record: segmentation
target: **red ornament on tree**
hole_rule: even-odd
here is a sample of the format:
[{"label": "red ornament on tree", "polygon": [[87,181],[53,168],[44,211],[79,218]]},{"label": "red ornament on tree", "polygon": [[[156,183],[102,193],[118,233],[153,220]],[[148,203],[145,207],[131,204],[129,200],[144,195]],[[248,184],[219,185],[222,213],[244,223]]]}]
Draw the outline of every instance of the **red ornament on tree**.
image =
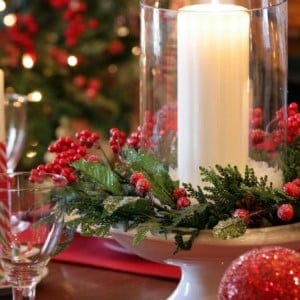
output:
[{"label": "red ornament on tree", "polygon": [[284,300],[288,299],[292,300],[299,299],[300,291],[300,253],[296,251],[282,247],[276,246],[251,250],[238,258],[234,260],[224,274],[220,284],[218,296],[220,300],[275,300]]}]

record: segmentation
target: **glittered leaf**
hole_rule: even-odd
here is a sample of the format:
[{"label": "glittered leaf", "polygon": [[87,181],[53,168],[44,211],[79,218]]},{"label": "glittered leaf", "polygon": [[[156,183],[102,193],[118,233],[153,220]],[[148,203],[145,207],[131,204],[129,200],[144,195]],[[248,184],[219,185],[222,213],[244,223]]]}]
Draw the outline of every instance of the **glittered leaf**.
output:
[{"label": "glittered leaf", "polygon": [[153,208],[148,200],[143,198],[135,197],[120,197],[110,196],[103,202],[104,208],[104,212],[103,216],[105,218],[114,214],[118,214],[125,218],[127,215],[129,220],[135,216],[141,215],[144,219],[147,216],[153,215]]},{"label": "glittered leaf", "polygon": [[75,161],[72,165],[76,170],[81,172],[83,175],[87,176],[99,184],[102,188],[111,193],[117,195],[121,195],[122,193],[122,188],[120,183],[116,175],[111,169],[109,166],[101,164],[90,163],[84,160]]},{"label": "glittered leaf", "polygon": [[227,239],[235,238],[240,236],[244,234],[246,231],[247,227],[245,221],[241,218],[230,218],[228,219],[219,221],[217,225],[213,228],[213,233],[214,237],[226,240]]}]

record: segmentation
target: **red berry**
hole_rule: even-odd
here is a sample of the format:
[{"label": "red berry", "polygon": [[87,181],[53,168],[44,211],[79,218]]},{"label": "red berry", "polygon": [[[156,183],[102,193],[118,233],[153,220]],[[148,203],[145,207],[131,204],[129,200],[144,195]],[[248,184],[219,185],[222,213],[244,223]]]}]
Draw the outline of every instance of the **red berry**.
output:
[{"label": "red berry", "polygon": [[111,128],[110,131],[110,136],[115,137],[117,137],[119,130],[118,128]]},{"label": "red berry", "polygon": [[182,209],[186,207],[190,206],[191,202],[189,198],[187,197],[180,197],[177,201],[176,203],[177,209]]},{"label": "red berry", "polygon": [[182,197],[186,197],[187,195],[187,193],[185,189],[181,187],[176,188],[174,189],[172,195],[173,193],[173,197],[177,200]]},{"label": "red berry", "polygon": [[294,210],[293,206],[290,204],[284,204],[280,205],[277,211],[277,215],[280,220],[285,221],[289,221],[293,218],[295,213]]},{"label": "red berry", "polygon": [[247,224],[249,221],[249,211],[245,209],[236,209],[233,213],[233,217],[238,217],[244,219],[246,222]]},{"label": "red berry", "polygon": [[257,144],[263,142],[264,140],[264,131],[260,129],[254,129],[250,130],[250,137],[251,141],[253,144]]},{"label": "red berry", "polygon": [[137,181],[140,179],[141,179],[145,178],[144,174],[140,172],[136,172],[132,174],[130,178],[130,183],[131,185],[136,186]]},{"label": "red berry", "polygon": [[262,108],[258,107],[251,109],[250,112],[250,116],[254,117],[258,117],[261,118],[262,116]]},{"label": "red berry", "polygon": [[283,187],[284,192],[288,195],[292,197],[296,198],[300,197],[300,185],[299,187],[296,183],[292,182],[287,182],[289,183],[286,183]]},{"label": "red berry", "polygon": [[150,183],[146,178],[142,178],[140,179],[136,182],[135,189],[136,193],[140,196],[144,196],[149,192],[150,188]]},{"label": "red berry", "polygon": [[258,127],[262,124],[262,118],[260,117],[253,117],[250,122],[252,126],[257,128]]},{"label": "red berry", "polygon": [[276,113],[276,117],[277,121],[281,121],[282,120],[284,116],[284,111],[282,107],[281,109],[279,109]]}]

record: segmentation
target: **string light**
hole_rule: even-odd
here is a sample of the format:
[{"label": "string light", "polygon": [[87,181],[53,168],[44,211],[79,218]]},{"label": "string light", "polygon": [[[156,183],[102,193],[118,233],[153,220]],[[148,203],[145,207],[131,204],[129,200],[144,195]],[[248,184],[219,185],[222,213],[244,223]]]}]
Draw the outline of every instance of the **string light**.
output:
[{"label": "string light", "polygon": [[117,33],[120,37],[124,37],[128,36],[129,32],[129,28],[125,26],[122,26],[117,29]]},{"label": "string light", "polygon": [[27,69],[31,69],[34,65],[34,61],[32,57],[30,57],[32,56],[28,54],[24,54],[22,57],[22,65]]},{"label": "string light", "polygon": [[39,102],[41,101],[43,97],[42,98],[42,93],[39,91],[34,91],[29,94],[28,95],[28,100],[32,102]]},{"label": "string light", "polygon": [[131,51],[133,55],[138,56],[140,55],[141,51],[140,47],[138,46],[134,46],[136,47],[133,47]]},{"label": "string light", "polygon": [[31,159],[35,157],[37,154],[37,152],[35,151],[29,151],[26,153],[26,157]]},{"label": "string light", "polygon": [[10,27],[14,25],[15,25],[15,24],[17,20],[16,15],[14,14],[8,14],[4,16],[3,21],[4,25]]},{"label": "string light", "polygon": [[0,1],[0,11],[4,11],[6,9],[6,5],[5,1],[1,0]]},{"label": "string light", "polygon": [[71,55],[67,58],[67,62],[69,66],[73,67],[77,65],[78,64],[78,60],[76,56],[72,55]]}]

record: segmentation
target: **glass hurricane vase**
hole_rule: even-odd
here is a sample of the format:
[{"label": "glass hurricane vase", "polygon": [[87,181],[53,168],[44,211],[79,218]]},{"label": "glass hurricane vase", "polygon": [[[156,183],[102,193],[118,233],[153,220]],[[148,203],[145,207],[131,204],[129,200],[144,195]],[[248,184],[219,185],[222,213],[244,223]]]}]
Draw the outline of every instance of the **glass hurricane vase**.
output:
[{"label": "glass hurricane vase", "polygon": [[218,164],[224,166],[229,165],[236,166],[243,173],[246,165],[252,167],[259,177],[267,175],[275,186],[281,186],[287,179],[284,161],[286,153],[286,144],[293,141],[295,135],[287,125],[287,0],[258,1],[252,0],[213,1],[207,0],[141,0],[141,110],[142,146],[165,162],[180,182],[191,183],[195,186],[201,184],[198,167],[213,167]]}]

